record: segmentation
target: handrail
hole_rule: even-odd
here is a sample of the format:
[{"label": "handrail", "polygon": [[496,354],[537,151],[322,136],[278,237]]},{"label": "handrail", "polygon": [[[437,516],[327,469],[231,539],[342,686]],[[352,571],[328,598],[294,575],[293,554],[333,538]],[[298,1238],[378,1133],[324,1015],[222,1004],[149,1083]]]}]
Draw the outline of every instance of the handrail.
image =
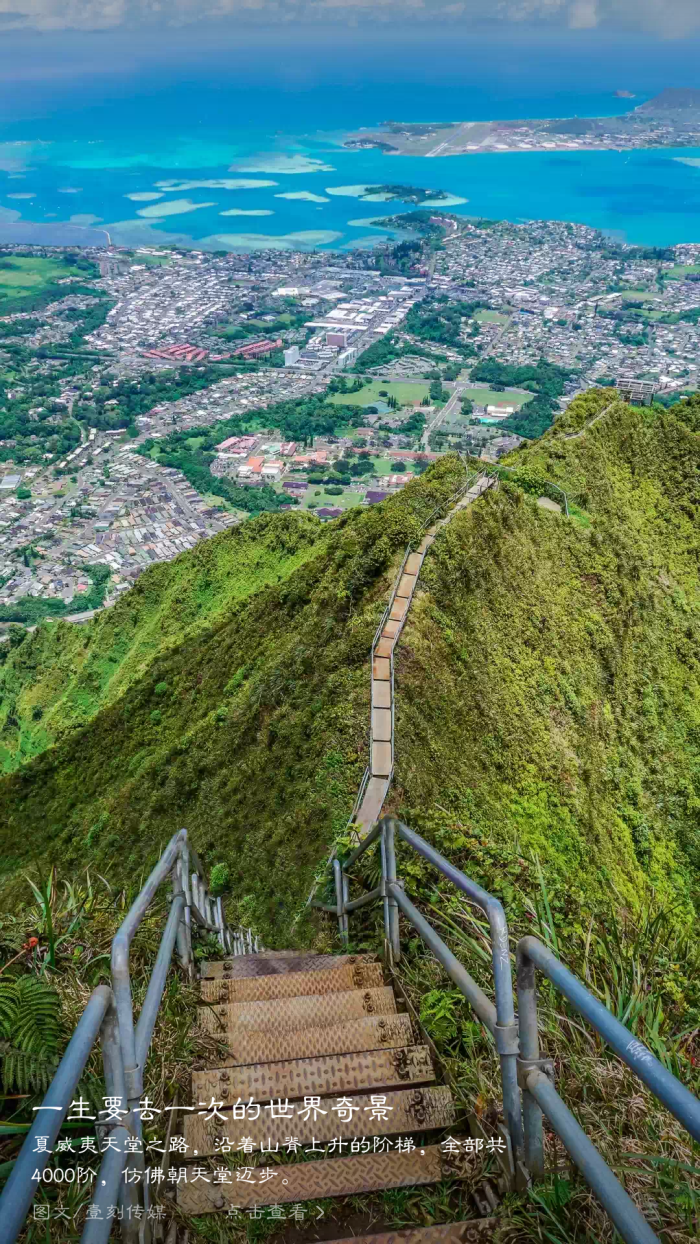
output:
[{"label": "handrail", "polygon": [[[541,483],[553,489],[561,494],[564,499],[565,517],[570,517],[568,500],[568,496],[565,490],[549,479],[542,478]],[[517,468],[508,466],[504,464],[499,463],[494,465],[494,471],[497,473],[501,471],[511,472],[517,475]]]},{"label": "handrail", "polygon": [[[382,885],[380,892],[384,906],[385,936],[395,962],[400,959],[398,912],[399,907],[438,959],[493,1035],[500,1062],[505,1116],[515,1162],[521,1161],[523,1150],[523,1132],[517,1074],[518,1043],[510,962],[507,921],[501,903],[454,866],[421,837],[401,822],[387,815],[381,819],[342,865],[335,859],[337,912],[341,937],[348,941],[347,921],[348,909],[341,879],[348,880],[347,874],[352,866],[376,840],[380,839],[382,870]],[[496,990],[496,1005],[490,1002],[432,927],[404,894],[396,876],[395,839],[397,835],[435,867],[485,912],[492,932],[492,964]]]},{"label": "handrail", "polygon": [[[85,1224],[81,1244],[107,1244],[112,1224],[106,1208],[119,1200],[123,1210],[122,1231],[124,1240],[135,1243],[145,1228],[134,1208],[148,1209],[148,1187],[145,1181],[143,1153],[129,1151],[125,1143],[141,1137],[140,1101],[143,1090],[143,1071],[174,951],[188,975],[193,975],[191,916],[200,927],[216,935],[224,953],[244,954],[257,952],[260,944],[250,929],[232,928],[225,921],[221,899],[214,900],[208,892],[200,860],[189,844],[185,828],[174,834],[113,938],[111,960],[112,985],[97,986],[88,1002],[31,1127],[0,1198],[1,1244],[13,1244],[25,1221],[38,1185],[32,1175],[46,1166],[93,1046],[101,1038],[106,1094],[115,1105],[114,1114],[119,1121],[107,1123],[111,1145],[104,1151],[89,1217]],[[130,944],[160,886],[171,878],[173,887],[172,903],[138,1021],[134,1026],[129,960]],[[122,1173],[128,1156],[141,1176],[140,1182],[121,1186]],[[38,1135],[47,1139],[41,1153],[34,1149]],[[147,1221],[144,1244],[150,1239]]]},{"label": "handrail", "polygon": [[[544,1177],[543,1112],[627,1244],[660,1244],[657,1237],[554,1087],[552,1061],[540,1058],[536,998],[536,968],[540,969],[687,1130],[700,1142],[700,1101],[571,973],[543,943],[533,936],[522,937],[516,948],[518,1017],[514,1013],[510,947],[506,915],[500,902],[441,855],[438,851],[403,823],[386,815],[342,862],[335,859],[336,911],[342,940],[348,942],[348,915],[366,903],[383,900],[385,940],[393,961],[400,960],[399,911],[405,916],[492,1035],[500,1059],[504,1114],[511,1143],[513,1182]],[[437,869],[486,914],[491,932],[491,958],[496,1001],[494,1005],[408,896],[396,874],[395,843],[397,836]],[[374,890],[348,902],[349,871],[378,840],[380,849],[382,883]]]},{"label": "handrail", "polygon": [[[0,1218],[5,1244],[12,1244],[22,1228],[37,1189],[37,1182],[31,1179],[35,1171],[43,1172],[51,1155],[50,1151],[58,1136],[88,1058],[109,1011],[113,1011],[113,995],[110,987],[102,985],[95,989],[88,1002],[40,1107],[26,1136],[0,1199]],[[35,1147],[38,1137],[46,1138],[45,1149],[42,1153]]]},{"label": "handrail", "polygon": [[651,1051],[626,1028],[557,958],[541,941],[533,936],[526,936],[519,941],[517,949],[517,984],[522,1026],[527,1035],[528,1052],[525,1059],[537,1059],[537,1021],[535,991],[535,969],[539,968],[564,995],[575,1008],[599,1033],[615,1052],[690,1133],[700,1143],[700,1101],[653,1055]]}]

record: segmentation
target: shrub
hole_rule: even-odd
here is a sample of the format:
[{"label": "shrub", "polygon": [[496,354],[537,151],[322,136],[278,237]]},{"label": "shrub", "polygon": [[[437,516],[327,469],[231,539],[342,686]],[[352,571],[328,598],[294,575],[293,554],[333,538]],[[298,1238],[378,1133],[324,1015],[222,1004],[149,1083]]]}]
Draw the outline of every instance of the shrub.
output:
[{"label": "shrub", "polygon": [[160,724],[162,719],[162,715],[160,710],[156,709],[150,713],[150,719],[152,723],[156,724]]},{"label": "shrub", "polygon": [[219,863],[213,866],[210,876],[210,890],[213,896],[219,896],[228,886],[230,882],[230,871],[227,863]]},{"label": "shrub", "polygon": [[154,693],[159,696],[164,695],[168,689],[168,685],[166,681],[162,681],[155,685],[154,689]]}]

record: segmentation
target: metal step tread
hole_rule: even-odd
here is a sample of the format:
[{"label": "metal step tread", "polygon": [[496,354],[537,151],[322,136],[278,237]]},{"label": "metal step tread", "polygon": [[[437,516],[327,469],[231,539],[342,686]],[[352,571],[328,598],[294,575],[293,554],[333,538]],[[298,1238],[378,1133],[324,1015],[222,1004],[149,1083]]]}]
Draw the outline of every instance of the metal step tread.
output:
[{"label": "metal step tread", "polygon": [[304,996],[337,993],[370,988],[378,988],[384,985],[382,965],[378,963],[357,963],[310,972],[301,971],[247,978],[202,980],[201,985],[202,1001],[223,1003],[228,1002],[261,1001],[296,998]]},{"label": "metal step tread", "polygon": [[230,1066],[254,1065],[264,1062],[282,1062],[302,1058],[341,1054],[379,1049],[390,1049],[413,1045],[414,1040],[410,1020],[407,1014],[395,1014],[384,1016],[369,1016],[323,1027],[308,1027],[290,1032],[271,1030],[262,1031],[243,1027],[234,1028],[230,1030],[209,1028],[229,1043],[230,1056],[221,1063]]},{"label": "metal step tread", "polygon": [[220,1100],[229,1105],[240,1099],[247,1102],[250,1098],[262,1103],[279,1098],[298,1099],[310,1094],[330,1095],[362,1092],[370,1089],[398,1087],[434,1081],[434,1070],[428,1046],[413,1045],[406,1047],[376,1050],[267,1063],[259,1063],[236,1068],[222,1067],[192,1073],[192,1098],[199,1101]]},{"label": "metal step tread", "polygon": [[194,1215],[226,1210],[233,1205],[244,1210],[259,1205],[281,1204],[352,1195],[389,1188],[426,1185],[451,1177],[453,1170],[436,1144],[409,1153],[399,1152],[362,1154],[301,1163],[276,1166],[274,1178],[253,1182],[237,1181],[235,1171],[230,1173],[232,1182],[219,1185],[201,1180],[177,1184],[177,1203],[183,1213]]},{"label": "metal step tread", "polygon": [[[258,1116],[235,1119],[227,1109],[217,1111],[222,1117],[206,1117],[212,1113],[209,1100],[194,1104],[196,1110],[184,1118],[184,1134],[189,1157],[218,1153],[223,1145],[230,1145],[235,1152],[245,1139],[256,1151],[262,1146],[284,1146],[291,1135],[302,1144],[328,1143],[332,1140],[417,1133],[449,1127],[455,1123],[455,1110],[450,1089],[445,1086],[429,1086],[382,1093],[324,1097],[313,1095],[314,1107],[308,1107],[304,1102],[288,1106],[289,1117],[273,1117],[270,1109],[255,1102],[248,1110],[249,1116],[259,1110]],[[346,1103],[345,1116],[339,1102]],[[347,1119],[348,1110],[353,1116]]]},{"label": "metal step tread", "polygon": [[202,964],[201,979],[237,979],[269,975],[316,971],[336,967],[377,962],[377,956],[372,954],[350,955],[327,955],[301,951],[296,951],[287,956],[270,956],[267,952],[262,954],[233,957],[218,961],[208,961]]},{"label": "metal step tread", "polygon": [[392,1014],[397,1012],[393,989],[387,986],[373,989],[340,991],[336,993],[300,996],[292,998],[226,1003],[214,1007],[204,1006],[199,1008],[199,1018],[203,1028],[213,1032],[244,1026],[261,1030],[292,1031],[309,1027],[322,1027],[373,1014]]}]

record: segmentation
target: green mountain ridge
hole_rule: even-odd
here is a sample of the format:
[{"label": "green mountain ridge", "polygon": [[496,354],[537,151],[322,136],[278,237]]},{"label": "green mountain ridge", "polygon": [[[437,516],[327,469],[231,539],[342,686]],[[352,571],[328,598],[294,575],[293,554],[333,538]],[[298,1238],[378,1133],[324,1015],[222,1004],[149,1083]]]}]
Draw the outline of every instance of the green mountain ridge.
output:
[{"label": "green mountain ridge", "polygon": [[[518,856],[539,860],[559,903],[593,910],[611,899],[632,911],[651,896],[690,915],[700,899],[700,593],[698,588],[700,401],[638,411],[599,389],[576,400],[541,440],[511,456],[516,483],[503,483],[453,519],[432,547],[397,656],[396,776],[389,804],[470,872],[515,902]],[[93,864],[117,880],[147,867],[175,828],[186,824],[205,859],[229,864],[233,896],[228,909],[280,946],[331,844],[342,838],[366,761],[369,711],[368,651],[404,547],[464,478],[464,463],[449,455],[394,498],[326,525],[298,514],[264,515],[146,573],[113,609],[79,629],[47,622],[8,656],[0,675],[4,777],[0,778],[0,883],[8,899],[15,875],[34,860]],[[529,494],[542,478],[561,484],[577,501],[573,519],[543,510]]]}]

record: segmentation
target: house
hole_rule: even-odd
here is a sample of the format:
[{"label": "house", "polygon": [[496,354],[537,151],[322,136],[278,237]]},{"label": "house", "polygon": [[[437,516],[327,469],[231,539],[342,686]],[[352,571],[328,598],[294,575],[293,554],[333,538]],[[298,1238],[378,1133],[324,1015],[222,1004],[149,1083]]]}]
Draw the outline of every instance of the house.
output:
[{"label": "house", "polygon": [[365,504],[369,505],[379,503],[385,500],[388,495],[388,492],[381,491],[369,490],[365,495]]},{"label": "house", "polygon": [[281,477],[284,467],[282,462],[270,460],[262,467],[261,474],[264,480],[277,480]]},{"label": "house", "polygon": [[324,521],[327,521],[338,517],[343,513],[342,509],[334,507],[320,507],[315,510],[316,515]]}]

